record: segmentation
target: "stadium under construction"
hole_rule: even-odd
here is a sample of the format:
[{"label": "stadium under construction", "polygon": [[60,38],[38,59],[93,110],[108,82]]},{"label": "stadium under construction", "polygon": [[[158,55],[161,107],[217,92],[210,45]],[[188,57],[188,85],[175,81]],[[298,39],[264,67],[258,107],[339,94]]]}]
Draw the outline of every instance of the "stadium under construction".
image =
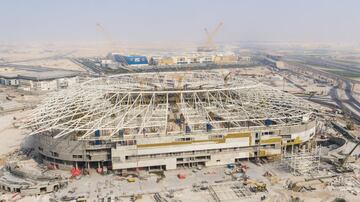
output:
[{"label": "stadium under construction", "polygon": [[313,106],[307,101],[263,84],[253,79],[232,73],[225,75],[210,71],[196,72],[154,73],[125,74],[98,78],[87,81],[76,87],[51,94],[34,112],[26,127],[32,129],[32,133],[37,141],[37,149],[44,163],[53,165],[60,168],[103,168],[120,171],[127,171],[136,169],[151,170],[167,170],[185,167],[223,165],[236,162],[242,159],[280,155],[285,146],[302,144],[308,141],[315,135],[316,123]]}]

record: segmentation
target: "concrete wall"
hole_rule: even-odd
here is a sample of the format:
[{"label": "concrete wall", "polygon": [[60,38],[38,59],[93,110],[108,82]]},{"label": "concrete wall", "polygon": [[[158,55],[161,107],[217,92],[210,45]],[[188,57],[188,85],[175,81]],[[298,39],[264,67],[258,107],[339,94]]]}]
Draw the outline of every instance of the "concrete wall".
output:
[{"label": "concrete wall", "polygon": [[[185,152],[224,149],[229,148],[244,147],[248,147],[250,143],[248,137],[243,138],[235,138],[227,139],[225,143],[214,143],[210,142],[200,143],[195,143],[187,145],[167,146],[163,147],[145,148],[136,148],[136,146],[130,146],[120,147],[116,149],[112,149],[113,169],[120,169],[136,167],[144,167],[153,166],[166,165],[166,169],[176,169],[176,158],[183,157],[180,153]],[[206,164],[213,165],[220,165],[233,162],[235,161],[235,158],[243,158],[248,157],[248,152],[230,153],[225,154],[221,153],[217,154],[211,154],[211,160]],[[179,153],[179,155],[157,159],[140,159],[135,162],[127,161],[125,156],[148,155],[170,154],[171,153]],[[204,152],[203,154],[199,153],[195,154],[198,156],[204,155],[210,155]],[[213,160],[213,156],[215,159],[219,159],[222,161]],[[117,158],[117,161],[113,160]]]},{"label": "concrete wall", "polygon": [[[185,154],[188,156],[207,156],[211,155],[211,159],[206,159],[206,165],[219,165],[231,163],[237,158],[246,158],[255,156],[254,146],[258,146],[265,151],[265,155],[273,155],[280,154],[281,150],[281,141],[277,141],[260,142],[264,140],[279,139],[300,139],[301,141],[295,143],[297,144],[308,141],[311,134],[315,134],[315,121],[309,123],[293,126],[277,127],[250,128],[245,131],[223,131],[217,134],[199,134],[158,137],[137,137],[137,145],[130,145],[122,146],[119,144],[115,147],[111,144],[95,145],[89,146],[87,141],[77,141],[72,139],[70,135],[58,139],[54,139],[50,136],[46,135],[39,135],[37,141],[39,144],[38,149],[41,154],[51,158],[69,161],[64,167],[68,167],[75,162],[101,162],[111,160],[113,169],[119,169],[154,166],[166,166],[167,169],[175,169],[177,163],[181,164],[187,162],[176,162],[176,158],[182,158]],[[179,142],[179,138],[188,137],[191,141]],[[215,135],[219,135],[225,138],[219,139],[209,139]],[[74,158],[73,155],[81,155],[81,158]],[[90,154],[92,154],[91,160],[86,157]],[[257,132],[259,138],[255,138]],[[101,149],[93,149],[98,146]],[[51,160],[45,162],[51,163]],[[111,159],[107,158],[111,155]]]},{"label": "concrete wall", "polygon": [[207,166],[225,165],[231,163],[235,163],[235,159],[241,158],[239,159],[248,158],[249,156],[249,152],[235,152],[233,153],[219,153],[211,155],[211,160],[206,162],[206,166]]},{"label": "concrete wall", "polygon": [[308,129],[304,131],[293,133],[291,135],[291,139],[301,138],[299,139],[304,142],[310,140],[310,136],[315,134],[315,130],[316,128],[315,126],[313,127]]}]

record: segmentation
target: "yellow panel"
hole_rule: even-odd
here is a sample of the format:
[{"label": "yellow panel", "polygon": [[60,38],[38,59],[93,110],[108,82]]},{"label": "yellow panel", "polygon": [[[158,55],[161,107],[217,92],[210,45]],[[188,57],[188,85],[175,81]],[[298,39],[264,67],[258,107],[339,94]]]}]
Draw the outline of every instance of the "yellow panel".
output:
[{"label": "yellow panel", "polygon": [[259,152],[259,156],[262,157],[266,156],[266,150],[261,149]]},{"label": "yellow panel", "polygon": [[190,140],[189,142],[171,142],[165,143],[149,144],[138,144],[137,147],[154,147],[169,146],[178,145],[191,144]]},{"label": "yellow panel", "polygon": [[234,133],[228,134],[224,137],[227,138],[240,138],[247,137],[251,137],[251,133],[249,132],[246,132],[242,133]]},{"label": "yellow panel", "polygon": [[293,142],[291,142],[285,143],[285,146],[295,145],[303,143],[302,142],[302,141],[299,136],[295,138]]},{"label": "yellow panel", "polygon": [[262,144],[267,144],[280,143],[282,139],[281,137],[275,137],[267,139],[262,140],[261,138],[260,142]]},{"label": "yellow panel", "polygon": [[225,143],[225,139],[216,139],[214,140],[201,140],[185,141],[171,142],[165,143],[149,144],[141,144],[136,146],[140,148],[149,147],[157,147],[166,146],[183,145],[195,143],[206,143],[206,142],[210,143],[214,142],[219,143]]}]

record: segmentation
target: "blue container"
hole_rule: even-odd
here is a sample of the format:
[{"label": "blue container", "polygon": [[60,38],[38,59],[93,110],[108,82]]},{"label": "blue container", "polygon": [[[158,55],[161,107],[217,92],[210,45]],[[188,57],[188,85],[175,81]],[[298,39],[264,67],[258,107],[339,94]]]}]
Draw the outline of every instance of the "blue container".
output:
[{"label": "blue container", "polygon": [[96,130],[95,133],[95,137],[100,137],[100,130]]},{"label": "blue container", "polygon": [[235,165],[233,164],[227,164],[227,168],[230,169],[234,169],[235,167]]},{"label": "blue container", "polygon": [[128,65],[144,65],[148,64],[148,58],[147,60],[146,56],[126,56],[125,58]]},{"label": "blue container", "polygon": [[113,57],[116,62],[121,63],[125,65],[145,65],[149,64],[149,62],[146,56],[126,56],[118,54],[114,54]]},{"label": "blue container", "polygon": [[[100,130],[96,130],[95,133],[95,137],[100,137]],[[95,145],[100,145],[101,143],[101,141],[99,140],[95,140]]]},{"label": "blue container", "polygon": [[268,126],[273,124],[273,121],[269,119],[266,119],[265,121],[265,125]]},{"label": "blue container", "polygon": [[211,131],[213,128],[213,127],[209,122],[208,124],[207,122],[206,127],[207,132]]}]

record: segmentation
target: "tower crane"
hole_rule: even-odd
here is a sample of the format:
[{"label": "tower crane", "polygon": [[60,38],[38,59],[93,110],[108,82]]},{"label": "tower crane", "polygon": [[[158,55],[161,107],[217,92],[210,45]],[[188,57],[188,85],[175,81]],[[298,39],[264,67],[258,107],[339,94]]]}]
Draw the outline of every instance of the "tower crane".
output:
[{"label": "tower crane", "polygon": [[214,39],[216,35],[220,29],[223,25],[223,24],[224,23],[220,22],[213,31],[209,32],[207,28],[204,29],[205,33],[206,33],[207,39],[205,45],[201,47],[198,47],[198,51],[201,52],[210,52],[215,50],[216,48],[214,43]]},{"label": "tower crane", "polygon": [[107,44],[105,48],[107,49],[107,53],[108,52],[116,51],[117,49],[116,43],[115,42],[112,37],[100,23],[96,23],[96,28],[98,32],[103,34],[105,37],[105,41],[106,39]]}]

